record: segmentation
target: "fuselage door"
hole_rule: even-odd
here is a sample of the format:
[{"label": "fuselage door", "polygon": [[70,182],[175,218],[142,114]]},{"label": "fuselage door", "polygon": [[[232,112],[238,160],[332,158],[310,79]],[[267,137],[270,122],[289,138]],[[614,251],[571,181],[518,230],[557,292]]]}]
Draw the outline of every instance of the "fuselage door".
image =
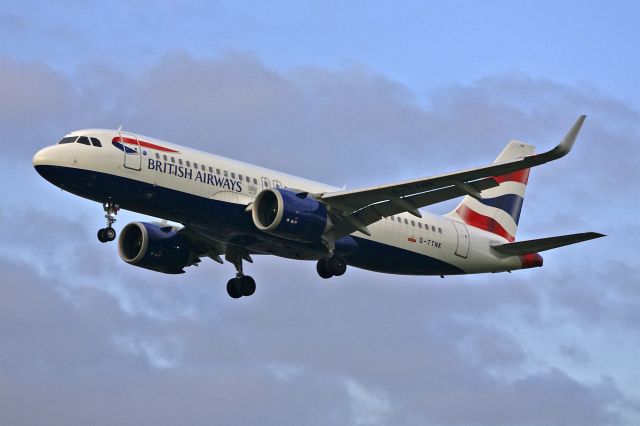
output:
[{"label": "fuselage door", "polygon": [[457,245],[456,249],[455,254],[463,258],[467,258],[469,251],[470,243],[468,230],[465,224],[456,221],[452,221],[456,230],[457,236]]},{"label": "fuselage door", "polygon": [[120,132],[119,135],[119,141],[122,147],[124,154],[124,167],[131,170],[140,171],[142,162],[142,151],[139,140],[136,136]]}]

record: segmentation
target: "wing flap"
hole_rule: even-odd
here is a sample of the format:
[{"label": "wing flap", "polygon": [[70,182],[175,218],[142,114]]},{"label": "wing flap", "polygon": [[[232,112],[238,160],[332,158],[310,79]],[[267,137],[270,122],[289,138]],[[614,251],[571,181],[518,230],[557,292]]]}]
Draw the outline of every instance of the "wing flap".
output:
[{"label": "wing flap", "polygon": [[597,238],[604,237],[605,235],[593,232],[588,232],[584,233],[572,234],[567,235],[530,240],[510,243],[491,245],[492,249],[504,254],[515,255],[523,255],[540,252],[586,241]]}]

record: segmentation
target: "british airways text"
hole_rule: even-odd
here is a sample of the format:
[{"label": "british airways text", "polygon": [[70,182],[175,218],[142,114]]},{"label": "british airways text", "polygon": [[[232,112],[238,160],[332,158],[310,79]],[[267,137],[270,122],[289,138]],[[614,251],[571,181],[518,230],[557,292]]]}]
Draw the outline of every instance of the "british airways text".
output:
[{"label": "british airways text", "polygon": [[148,169],[158,171],[162,173],[173,175],[178,177],[195,181],[227,189],[231,191],[242,192],[242,182],[208,173],[197,170],[194,176],[194,170],[191,168],[160,161],[161,160],[148,159]]}]

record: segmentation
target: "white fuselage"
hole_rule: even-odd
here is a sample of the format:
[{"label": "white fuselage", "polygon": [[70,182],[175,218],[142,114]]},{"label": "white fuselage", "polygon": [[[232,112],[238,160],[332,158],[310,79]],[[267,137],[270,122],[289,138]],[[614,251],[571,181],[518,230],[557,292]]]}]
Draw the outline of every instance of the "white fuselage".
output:
[{"label": "white fuselage", "polygon": [[[259,192],[267,188],[291,188],[315,194],[339,190],[331,186],[144,136],[111,130],[91,129],[72,132],[69,136],[80,135],[99,139],[102,146],[98,147],[79,143],[58,144],[41,150],[34,158],[34,165],[43,176],[63,189],[98,202],[116,201],[124,208],[193,226],[208,237],[224,244],[239,236],[256,239],[255,251],[293,258],[310,259],[322,257],[317,247],[300,246],[265,235],[251,224],[251,214],[243,211],[252,202]],[[490,248],[491,244],[508,242],[502,237],[442,216],[423,212],[421,220],[408,212],[385,218],[369,226],[371,237],[355,231],[352,235],[363,248],[363,253],[347,257],[348,264],[381,272],[434,275],[507,271],[523,268],[520,257],[501,254]]]}]

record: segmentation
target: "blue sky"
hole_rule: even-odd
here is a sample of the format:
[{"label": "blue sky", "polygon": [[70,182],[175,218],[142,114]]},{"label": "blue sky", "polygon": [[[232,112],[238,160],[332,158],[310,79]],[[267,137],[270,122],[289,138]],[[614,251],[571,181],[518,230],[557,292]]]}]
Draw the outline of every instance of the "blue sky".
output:
[{"label": "blue sky", "polygon": [[[0,424],[56,423],[391,424],[449,425],[470,424],[637,424],[639,420],[640,268],[637,257],[640,138],[639,4],[635,2],[320,2],[20,2],[0,3],[0,125],[4,154],[0,160],[3,203],[0,226],[5,242],[0,249]],[[533,170],[520,223],[519,239],[593,230],[609,237],[547,253],[543,269],[485,276],[439,278],[386,276],[351,269],[341,281],[319,281],[313,264],[260,257],[249,268],[259,285],[255,296],[232,302],[223,288],[233,268],[208,262],[176,278],[128,266],[119,259],[114,245],[99,245],[94,232],[103,225],[101,206],[57,190],[35,174],[30,161],[34,152],[75,128],[123,126],[129,130],[350,188],[490,163],[510,139],[521,139],[546,149],[554,145],[582,113],[589,115],[575,149],[566,159]],[[123,211],[118,217],[118,229],[141,216]],[[432,209],[444,213],[451,203]]]}]

